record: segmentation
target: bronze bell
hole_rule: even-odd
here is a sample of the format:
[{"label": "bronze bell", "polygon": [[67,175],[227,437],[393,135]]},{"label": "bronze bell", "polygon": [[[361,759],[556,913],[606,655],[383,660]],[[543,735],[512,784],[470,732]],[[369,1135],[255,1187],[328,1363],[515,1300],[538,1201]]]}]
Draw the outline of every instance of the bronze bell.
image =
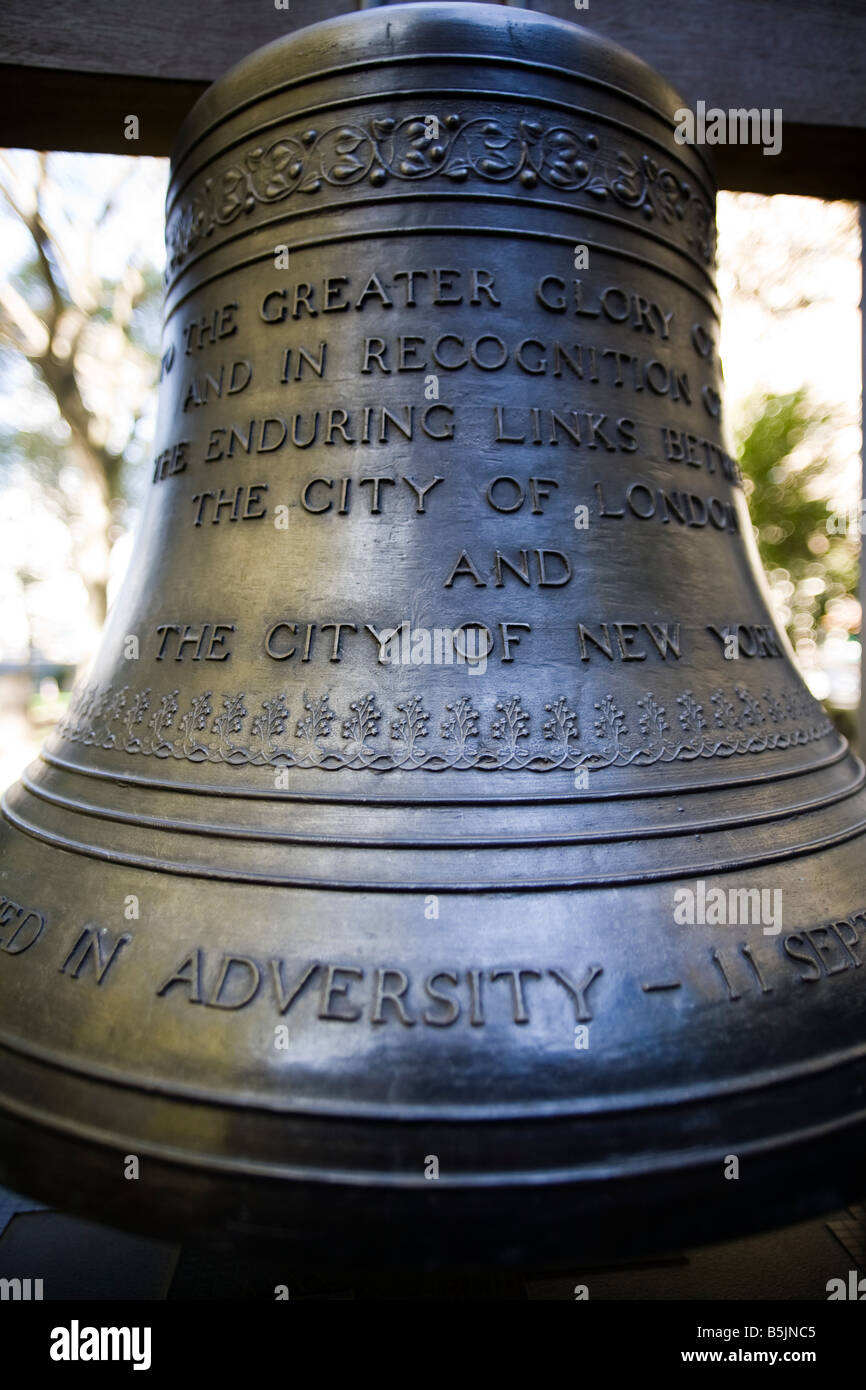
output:
[{"label": "bronze bell", "polygon": [[166,1233],[288,1243],[301,1261],[491,1259],[553,1263],[581,1253],[652,1246],[777,1223],[853,1196],[864,1151],[866,897],[864,769],[802,682],[767,600],[739,474],[723,435],[714,262],[714,183],[703,150],[674,140],[678,96],[641,61],[573,24],[498,6],[413,4],[366,11],[314,26],[249,56],[199,100],[176,142],[167,207],[168,259],[158,441],[136,552],[95,661],[60,728],[4,803],[0,967],[0,1141],[5,1182],[108,1220]]}]

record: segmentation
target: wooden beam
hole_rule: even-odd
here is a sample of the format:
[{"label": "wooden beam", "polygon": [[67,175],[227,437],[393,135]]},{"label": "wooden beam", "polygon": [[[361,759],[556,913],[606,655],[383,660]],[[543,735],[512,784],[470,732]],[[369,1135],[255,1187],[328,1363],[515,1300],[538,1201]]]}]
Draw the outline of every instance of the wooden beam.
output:
[{"label": "wooden beam", "polygon": [[[755,147],[720,148],[716,152],[722,186],[764,192],[795,192],[866,200],[866,6],[858,0],[675,0],[656,6],[629,0],[590,0],[586,9],[576,11],[573,0],[536,0],[529,7],[585,24],[639,54],[673,83],[690,105],[702,98],[708,106],[778,108],[783,112],[783,147],[779,156],[765,156]],[[202,88],[258,46],[310,23],[357,7],[349,0],[290,0],[288,11],[264,0],[251,4],[235,0],[89,0],[86,5],[70,5],[67,0],[3,0],[0,18],[0,145],[131,152],[123,136],[123,117],[131,112],[139,115],[141,136],[136,152],[168,154],[176,128]]]},{"label": "wooden beam", "polygon": [[[208,84],[199,82],[21,67],[0,63],[0,147],[165,156],[170,153],[173,140],[184,117]],[[140,135],[137,141],[128,141],[124,135],[124,117],[129,114],[139,115]]]},{"label": "wooden beam", "polygon": [[783,127],[783,146],[778,156],[763,156],[760,147],[746,145],[719,147],[709,151],[720,188],[769,194],[783,193],[853,201],[866,201],[866,129],[854,127],[825,126],[784,121]]}]

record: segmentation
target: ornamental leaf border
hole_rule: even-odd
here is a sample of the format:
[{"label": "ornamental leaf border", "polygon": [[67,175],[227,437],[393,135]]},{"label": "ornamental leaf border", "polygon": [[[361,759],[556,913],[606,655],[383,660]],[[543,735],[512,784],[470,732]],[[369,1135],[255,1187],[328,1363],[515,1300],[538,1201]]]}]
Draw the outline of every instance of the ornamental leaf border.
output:
[{"label": "ornamental leaf border", "polygon": [[643,147],[630,153],[619,138],[603,138],[586,123],[542,122],[528,112],[510,116],[468,115],[451,110],[392,118],[345,119],[326,128],[291,127],[267,143],[255,142],[221,167],[192,184],[172,210],[166,227],[167,276],[181,270],[198,245],[242,218],[297,197],[303,201],[328,192],[366,184],[377,190],[393,179],[404,184],[434,182],[453,187],[474,179],[501,185],[515,183],[527,196],[540,187],[581,196],[590,206],[608,203],[649,223],[662,224],[675,234],[667,239],[711,268],[715,255],[715,219],[713,207],[702,190]]},{"label": "ornamental leaf border", "polygon": [[[190,696],[182,710],[178,690],[154,694],[151,688],[84,686],[76,691],[54,735],[61,740],[133,756],[241,766],[397,771],[554,771],[558,769],[645,767],[663,763],[759,754],[810,743],[831,734],[835,725],[804,687],[793,685],[781,690],[764,689],[759,697],[742,684],[726,692],[719,686],[700,699],[688,688],[664,705],[649,690],[637,695],[628,714],[607,691],[594,700],[588,743],[581,742],[578,714],[566,695],[557,694],[533,713],[516,693],[501,694],[483,714],[467,693],[446,703],[437,722],[417,695],[400,701],[390,716],[380,710],[372,693],[354,695],[343,714],[332,708],[330,690],[315,696],[304,690],[294,722],[285,691],[256,700],[245,691],[215,694],[211,689]],[[438,728],[440,743],[435,747],[429,735]],[[283,741],[294,728],[294,742]]]}]

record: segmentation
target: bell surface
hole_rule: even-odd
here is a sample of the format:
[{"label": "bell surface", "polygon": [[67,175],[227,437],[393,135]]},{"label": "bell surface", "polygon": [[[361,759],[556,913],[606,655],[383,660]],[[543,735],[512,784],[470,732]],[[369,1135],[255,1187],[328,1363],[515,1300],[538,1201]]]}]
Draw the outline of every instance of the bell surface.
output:
[{"label": "bell surface", "polygon": [[180,130],[168,193],[165,331],[153,476],[128,574],[91,669],[39,759],[4,799],[0,893],[0,1159],[7,1184],[114,1222],[176,1236],[282,1243],[302,1261],[564,1260],[580,1253],[657,1246],[765,1226],[851,1199],[863,1166],[866,918],[864,769],[802,681],[771,610],[736,463],[723,434],[714,261],[714,181],[703,151],[674,139],[679,97],[641,61],[578,26],[497,5],[416,4],[367,11],[317,25],[253,54],[207,91]]}]

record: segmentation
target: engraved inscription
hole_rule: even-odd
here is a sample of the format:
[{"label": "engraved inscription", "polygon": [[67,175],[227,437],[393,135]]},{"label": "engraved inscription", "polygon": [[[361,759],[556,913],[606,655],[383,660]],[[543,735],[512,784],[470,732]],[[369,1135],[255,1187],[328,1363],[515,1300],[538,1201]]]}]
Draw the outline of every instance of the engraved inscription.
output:
[{"label": "engraved inscription", "polygon": [[208,405],[212,400],[239,394],[249,386],[253,378],[253,363],[247,359],[240,359],[231,363],[227,371],[223,364],[201,375],[190,378],[182,396],[182,412]]},{"label": "engraved inscription", "polygon": [[[567,556],[560,550],[535,548],[531,552],[525,548],[509,554],[499,550],[494,551],[491,565],[485,569],[495,587],[505,587],[505,576],[512,576],[528,587],[550,588],[563,586],[570,581],[572,573],[571,564]],[[475,587],[486,587],[488,581],[482,577],[466,550],[462,550],[442,583],[445,588],[451,588],[458,578],[470,579]],[[530,552],[533,558],[530,566]]]},{"label": "engraved inscription", "polygon": [[[316,476],[306,481],[302,487],[299,500],[304,511],[313,515],[347,515],[359,509],[372,515],[381,515],[389,495],[386,489],[402,482],[410,491],[415,513],[420,516],[426,513],[428,493],[446,480],[436,474],[428,480],[414,480],[406,476],[395,478],[385,475],[362,476],[356,479],[343,475],[338,477]],[[406,494],[399,493],[403,499]]]},{"label": "engraved inscription", "polygon": [[727,1000],[734,1003],[745,997],[755,1001],[791,983],[793,978],[810,986],[860,967],[863,963],[863,945],[866,938],[866,909],[829,923],[788,933],[771,948],[763,942],[758,946],[743,942],[723,948],[713,947],[709,955]]},{"label": "engraved inscription", "polygon": [[454,436],[453,408],[442,401],[421,407],[411,403],[391,408],[367,405],[353,410],[338,406],[304,412],[299,410],[288,417],[276,416],[253,417],[245,422],[211,429],[203,456],[204,463],[209,464],[250,455],[273,454],[284,448],[306,449],[316,445],[353,447],[358,444],[388,444],[394,439],[410,442],[419,435],[434,440],[451,440]]},{"label": "engraved inscription", "polygon": [[190,355],[193,351],[200,351],[220,340],[234,335],[238,329],[236,318],[239,306],[236,300],[216,308],[210,313],[199,316],[186,324],[183,331],[184,349],[186,355]]},{"label": "engraved inscription", "polygon": [[43,913],[14,901],[7,897],[0,895],[0,952],[13,956],[20,955],[34,945],[45,927],[45,917]]},{"label": "engraved inscription", "polygon": [[[612,419],[605,412],[541,409],[537,407],[518,408],[495,405],[493,409],[494,425],[493,438],[496,443],[518,445],[525,444],[530,438],[532,443],[556,446],[562,441],[578,448],[582,445],[591,450],[600,448],[609,453],[617,452],[632,453],[638,449],[635,421],[627,417]],[[546,433],[542,436],[542,425]]]},{"label": "engraved inscription", "polygon": [[786,957],[799,965],[799,979],[804,983],[815,983],[822,979],[860,966],[863,962],[856,949],[866,928],[866,913],[861,912],[827,925],[787,934],[781,944]]},{"label": "engraved inscription", "polygon": [[160,452],[154,460],[153,482],[157,482],[175,474],[185,471],[189,460],[187,452],[192,441],[182,440]]},{"label": "engraved inscription", "polygon": [[237,630],[235,624],[205,622],[199,626],[175,623],[157,625],[155,631],[159,639],[156,660],[161,661],[171,656],[176,661],[183,661],[188,655],[191,660],[226,661],[232,653],[225,646],[229,634]]},{"label": "engraved inscription", "polygon": [[662,455],[665,461],[683,463],[696,468],[704,467],[709,474],[718,471],[730,481],[742,484],[742,479],[739,467],[735,460],[710,439],[667,426],[660,428]]},{"label": "engraved inscription", "polygon": [[675,660],[680,659],[680,624],[654,623],[629,621],[597,624],[597,634],[580,621],[577,625],[581,661],[588,662],[593,652],[599,653],[611,661],[644,661],[654,650],[664,662],[670,657]]},{"label": "engraved inscription", "polygon": [[629,516],[641,521],[653,520],[665,524],[671,523],[686,528],[707,529],[739,534],[739,520],[736,509],[731,502],[720,498],[677,489],[657,487],[648,481],[637,479],[621,489],[597,480],[593,483],[596,515],[603,520],[617,520]]},{"label": "engraved inscription", "polygon": [[707,629],[719,642],[724,653],[729,653],[732,642],[739,657],[760,657],[781,658],[785,656],[778,636],[771,625],[739,622],[729,624],[719,627],[713,624],[708,624]]},{"label": "engraved inscription", "polygon": [[87,926],[83,929],[60,966],[59,971],[73,979],[92,977],[97,985],[102,984],[110,968],[133,938],[130,932],[115,936],[104,927]]},{"label": "engraved inscription", "polygon": [[186,954],[155,989],[158,997],[184,998],[187,1003],[225,1010],[240,1010],[258,998],[285,1017],[305,995],[312,995],[317,1021],[353,1023],[448,1028],[463,1018],[472,1028],[507,1020],[517,1025],[528,1025],[551,994],[567,1000],[578,1023],[594,1019],[590,994],[604,969],[593,963],[581,970],[503,965],[462,970],[441,966],[418,978],[394,964],[366,968],[347,962],[291,964],[280,958],[258,959],[247,954],[209,953],[199,946]]},{"label": "engraved inscription", "polygon": [[249,485],[243,485],[227,491],[223,489],[194,494],[191,500],[195,508],[193,525],[200,528],[206,519],[215,525],[224,520],[231,522],[263,519],[267,514],[267,506],[263,500],[263,494],[269,491],[267,482]]}]

